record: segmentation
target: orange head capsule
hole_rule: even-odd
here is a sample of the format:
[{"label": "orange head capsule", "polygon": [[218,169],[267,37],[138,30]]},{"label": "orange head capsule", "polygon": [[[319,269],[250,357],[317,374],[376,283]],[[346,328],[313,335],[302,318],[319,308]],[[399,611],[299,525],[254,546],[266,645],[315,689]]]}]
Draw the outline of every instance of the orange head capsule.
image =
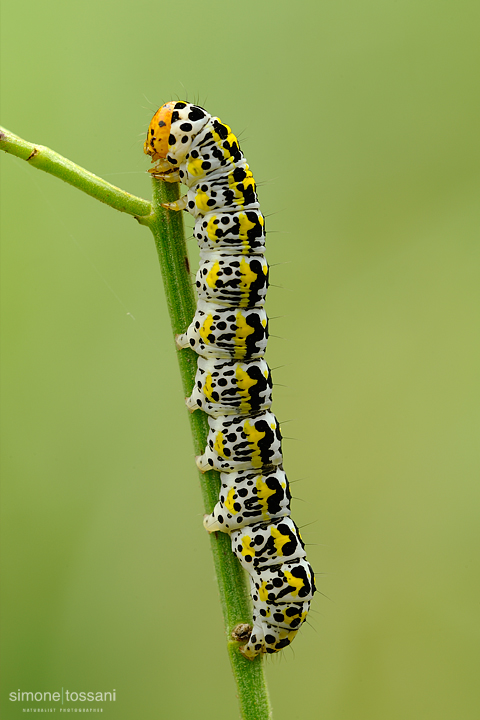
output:
[{"label": "orange head capsule", "polygon": [[170,101],[162,106],[155,114],[152,119],[149,126],[146,140],[144,144],[144,152],[152,157],[152,162],[166,158],[168,151],[168,141],[170,133],[172,112],[175,105],[175,101]]}]

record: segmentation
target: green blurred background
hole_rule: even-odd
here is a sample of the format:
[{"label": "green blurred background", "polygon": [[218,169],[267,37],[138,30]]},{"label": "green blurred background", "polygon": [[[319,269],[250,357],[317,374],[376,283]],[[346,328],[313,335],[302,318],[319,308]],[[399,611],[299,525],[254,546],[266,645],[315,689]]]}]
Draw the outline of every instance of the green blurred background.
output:
[{"label": "green blurred background", "polygon": [[[151,196],[142,145],[149,121],[159,104],[177,97],[195,100],[232,126],[254,171],[268,225],[268,260],[273,267],[268,309],[272,319],[268,358],[277,382],[274,409],[283,426],[285,463],[295,494],[294,517],[303,530],[320,589],[309,622],[292,647],[266,663],[275,720],[312,716],[328,720],[468,720],[479,717],[479,548],[479,307],[480,293],[478,91],[480,5],[476,0],[273,2],[58,2],[27,2],[3,5],[3,125],[24,138],[47,145],[135,195]],[[3,325],[3,717],[20,718],[21,708],[5,698],[13,690],[117,690],[117,702],[104,710],[113,720],[235,718],[239,715],[228,662],[193,453],[153,240],[146,228],[19,160],[2,156]]]}]

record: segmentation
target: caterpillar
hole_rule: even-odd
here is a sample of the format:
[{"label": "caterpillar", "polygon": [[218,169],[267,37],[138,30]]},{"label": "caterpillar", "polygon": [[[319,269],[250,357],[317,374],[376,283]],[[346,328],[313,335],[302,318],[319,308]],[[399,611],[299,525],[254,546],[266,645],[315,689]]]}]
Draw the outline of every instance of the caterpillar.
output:
[{"label": "caterpillar", "polygon": [[268,336],[268,321],[264,306],[268,284],[268,267],[265,257],[265,222],[259,206],[254,179],[236,137],[228,126],[199,106],[182,101],[172,101],[163,105],[155,114],[149,126],[144,151],[156,165],[149,172],[168,182],[181,182],[188,187],[187,195],[164,206],[174,211],[187,210],[195,219],[194,235],[200,248],[200,266],[196,276],[197,305],[195,315],[188,329],[176,338],[178,348],[190,347],[199,355],[193,392],[186,402],[190,411],[203,410],[208,416],[209,432],[204,453],[195,460],[202,473],[212,468],[220,472],[221,487],[219,500],[212,513],[204,517],[204,526],[209,533],[220,531],[230,534],[232,550],[249,575],[253,610],[253,627],[241,625],[234,629],[234,637],[246,642],[239,650],[250,660],[262,653],[275,653],[291,643],[306,618],[315,589],[314,574],[308,562],[299,530],[290,517],[290,494],[288,481],[283,468],[282,439],[278,422],[270,409],[272,402],[272,377],[264,358]]}]

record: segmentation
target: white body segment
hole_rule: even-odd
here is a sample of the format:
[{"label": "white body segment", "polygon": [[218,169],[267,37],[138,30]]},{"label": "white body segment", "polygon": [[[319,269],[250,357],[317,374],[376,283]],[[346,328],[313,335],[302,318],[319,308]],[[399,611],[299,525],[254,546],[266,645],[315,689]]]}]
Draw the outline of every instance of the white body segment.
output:
[{"label": "white body segment", "polygon": [[194,319],[186,332],[177,337],[177,346],[182,347],[190,347],[198,354],[207,358],[220,358],[241,360],[245,361],[262,357],[265,353],[268,336],[268,319],[264,308],[228,308],[199,299]]},{"label": "white body segment", "polygon": [[220,360],[199,356],[194,388],[191,395],[186,401],[187,406],[192,412],[196,409],[202,409],[213,418],[222,415],[246,415],[255,414],[269,408],[272,402],[272,385],[271,374],[267,364],[263,358],[244,363],[227,360]]},{"label": "white body segment", "polygon": [[203,472],[210,469],[214,469],[223,472],[235,472],[239,470],[258,469],[268,466],[282,464],[281,437],[279,426],[275,416],[270,412],[265,412],[254,417],[232,417],[228,416],[208,417],[208,423],[210,428],[205,453],[197,458],[197,466]]},{"label": "white body segment", "polygon": [[275,466],[270,469],[263,468],[259,471],[244,470],[233,473],[221,472],[221,484],[220,498],[211,515],[205,516],[204,525],[209,532],[219,531],[231,533],[235,530],[258,523],[267,523],[290,515],[290,495],[287,477],[281,466]]}]

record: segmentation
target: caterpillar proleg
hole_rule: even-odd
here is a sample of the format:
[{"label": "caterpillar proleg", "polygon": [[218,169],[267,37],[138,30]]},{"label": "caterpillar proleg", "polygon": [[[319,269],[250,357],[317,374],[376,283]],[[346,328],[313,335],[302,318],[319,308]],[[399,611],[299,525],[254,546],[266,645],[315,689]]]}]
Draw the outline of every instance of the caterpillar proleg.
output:
[{"label": "caterpillar proleg", "polygon": [[263,255],[265,247],[265,222],[259,206],[254,179],[236,138],[229,127],[200,107],[183,101],[171,101],[162,106],[155,114],[150,124],[144,150],[156,164],[150,173],[168,182],[181,182],[189,188],[186,196],[168,205],[171,210],[187,210],[195,219],[194,233],[200,249],[200,266],[196,276],[197,306],[195,315],[186,332],[176,338],[179,348],[190,347],[199,355],[194,390],[186,402],[192,412],[199,409],[207,413],[210,429],[204,454],[197,458],[197,466],[204,472],[212,467],[220,472],[222,485],[219,500],[211,515],[205,517],[204,526],[210,532],[222,531],[230,534],[233,551],[249,575],[253,608],[253,628],[243,625],[236,638],[246,642],[240,650],[249,660],[262,653],[275,653],[291,643],[306,618],[315,589],[314,574],[308,562],[299,530],[290,518],[290,493],[283,465],[281,434],[278,422],[270,409],[272,385],[270,370],[264,359],[268,336],[268,321],[264,306],[268,282],[268,266]]}]

